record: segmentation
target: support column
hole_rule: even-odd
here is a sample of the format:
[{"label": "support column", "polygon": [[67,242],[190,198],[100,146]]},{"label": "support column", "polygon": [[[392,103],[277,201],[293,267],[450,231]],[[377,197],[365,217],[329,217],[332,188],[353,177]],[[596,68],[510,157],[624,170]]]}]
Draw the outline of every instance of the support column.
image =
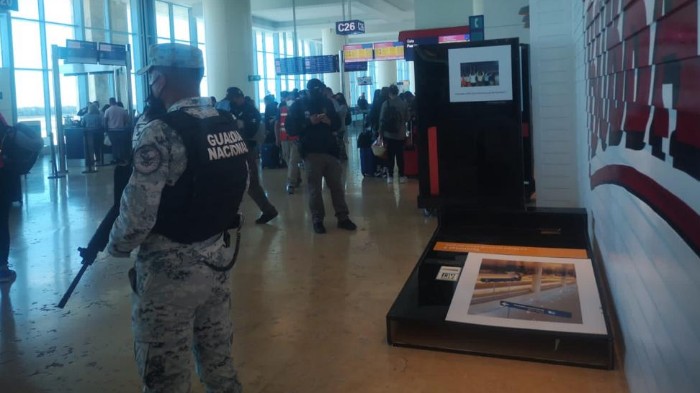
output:
[{"label": "support column", "polygon": [[376,87],[380,89],[388,86],[397,82],[397,69],[395,59],[390,61],[376,61]]},{"label": "support column", "polygon": [[[209,94],[219,98],[223,98],[228,87],[235,86],[241,88],[244,94],[254,97],[255,92],[255,82],[248,82],[248,75],[255,75],[254,64],[252,19],[251,12],[251,0],[238,0],[234,2],[227,0],[203,0],[203,15],[205,22],[206,47],[207,47],[205,63]],[[231,40],[235,36],[235,43]]]},{"label": "support column", "polygon": [[[345,42],[345,37],[336,34],[334,29],[328,28],[322,30],[322,53],[325,55],[337,55],[342,48]],[[339,73],[329,73],[323,75],[324,83],[335,92],[341,91],[341,82]]]}]

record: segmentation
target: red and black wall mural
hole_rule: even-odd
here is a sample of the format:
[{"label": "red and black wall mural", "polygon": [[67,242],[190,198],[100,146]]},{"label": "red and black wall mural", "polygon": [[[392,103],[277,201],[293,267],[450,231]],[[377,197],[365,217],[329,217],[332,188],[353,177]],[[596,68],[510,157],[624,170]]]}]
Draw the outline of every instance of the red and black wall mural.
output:
[{"label": "red and black wall mural", "polygon": [[590,144],[590,177],[592,189],[608,183],[622,187],[650,206],[659,215],[700,255],[700,51],[698,39],[698,21],[700,10],[697,0],[585,0],[585,34],[587,69],[587,107]]}]

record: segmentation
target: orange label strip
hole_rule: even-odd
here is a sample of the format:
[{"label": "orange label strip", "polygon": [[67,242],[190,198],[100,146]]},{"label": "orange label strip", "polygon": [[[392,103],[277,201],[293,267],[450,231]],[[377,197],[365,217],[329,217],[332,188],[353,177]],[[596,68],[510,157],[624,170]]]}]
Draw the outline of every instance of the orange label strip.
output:
[{"label": "orange label strip", "polygon": [[588,258],[587,251],[583,249],[551,248],[543,247],[511,246],[507,245],[496,245],[465,243],[443,242],[437,242],[433,249],[434,251],[457,252],[473,252],[497,254],[529,256],[548,257],[579,258]]}]

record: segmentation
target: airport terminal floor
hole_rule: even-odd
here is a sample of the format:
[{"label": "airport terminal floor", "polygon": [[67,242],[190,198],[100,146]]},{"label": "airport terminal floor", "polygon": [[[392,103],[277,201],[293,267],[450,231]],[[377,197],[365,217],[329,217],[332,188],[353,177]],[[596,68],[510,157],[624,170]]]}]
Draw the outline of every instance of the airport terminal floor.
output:
[{"label": "airport terminal floor", "polygon": [[[329,195],[325,195],[327,235],[315,235],[312,230],[304,189],[291,196],[284,191],[285,169],[263,169],[263,184],[281,215],[266,225],[253,224],[259,212],[247,196],[241,209],[246,216],[241,251],[233,273],[234,359],[245,392],[283,393],[404,392],[627,392],[623,370],[606,371],[387,346],[385,315],[417,261],[437,223],[416,207],[417,180],[389,185],[382,179],[361,177],[358,152],[351,141],[346,172],[347,201],[358,230],[353,233],[336,229]],[[70,160],[66,179],[48,180],[49,162],[45,156],[23,182],[24,204],[13,206],[11,216],[12,247],[9,261],[18,274],[16,283],[2,285],[0,314],[0,391],[4,393],[67,392],[123,393],[141,391],[133,357],[130,324],[130,289],[126,275],[132,260],[114,259],[102,253],[88,270],[64,310],[54,307],[81,266],[76,247],[86,245],[112,201],[112,167],[102,167],[97,174],[82,174],[81,160]],[[205,392],[195,376],[192,392]]]}]

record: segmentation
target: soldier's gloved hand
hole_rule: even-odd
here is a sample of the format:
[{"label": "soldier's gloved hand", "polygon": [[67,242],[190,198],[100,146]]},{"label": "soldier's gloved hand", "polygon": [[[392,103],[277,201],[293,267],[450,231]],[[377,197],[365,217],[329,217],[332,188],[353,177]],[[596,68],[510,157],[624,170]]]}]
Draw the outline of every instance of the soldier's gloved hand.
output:
[{"label": "soldier's gloved hand", "polygon": [[122,251],[118,249],[117,248],[113,243],[109,243],[107,247],[107,250],[110,255],[117,258],[129,258],[130,256],[130,251]]}]

